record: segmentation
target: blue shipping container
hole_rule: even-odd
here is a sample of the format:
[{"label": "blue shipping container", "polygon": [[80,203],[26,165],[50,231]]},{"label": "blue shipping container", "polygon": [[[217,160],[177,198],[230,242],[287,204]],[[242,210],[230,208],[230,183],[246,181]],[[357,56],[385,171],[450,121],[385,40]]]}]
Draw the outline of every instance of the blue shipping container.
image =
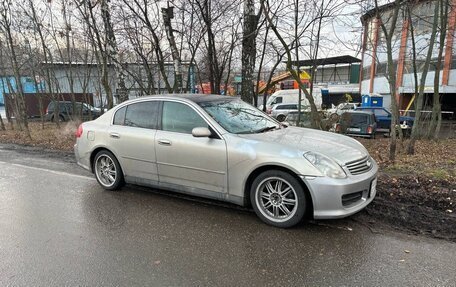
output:
[{"label": "blue shipping container", "polygon": [[364,107],[383,107],[383,97],[379,96],[362,95],[362,102],[361,106]]}]

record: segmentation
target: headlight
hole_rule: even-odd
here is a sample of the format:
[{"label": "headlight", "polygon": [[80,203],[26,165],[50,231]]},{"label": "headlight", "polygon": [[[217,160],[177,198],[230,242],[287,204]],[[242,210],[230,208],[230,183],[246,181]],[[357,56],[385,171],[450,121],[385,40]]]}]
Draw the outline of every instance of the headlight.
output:
[{"label": "headlight", "polygon": [[325,175],[332,178],[346,178],[346,175],[342,168],[335,162],[329,158],[321,154],[313,152],[308,152],[304,154],[304,157],[321,172]]}]

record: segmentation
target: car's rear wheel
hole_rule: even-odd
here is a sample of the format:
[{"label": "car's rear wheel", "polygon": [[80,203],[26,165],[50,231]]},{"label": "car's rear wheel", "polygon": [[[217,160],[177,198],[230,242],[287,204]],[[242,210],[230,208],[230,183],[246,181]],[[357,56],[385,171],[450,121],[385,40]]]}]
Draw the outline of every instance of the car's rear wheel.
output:
[{"label": "car's rear wheel", "polygon": [[301,222],[305,215],[307,202],[305,192],[302,187],[296,179],[288,173],[278,170],[270,170],[262,173],[254,180],[251,187],[250,196],[252,206],[258,217],[267,224],[283,228],[291,227]]},{"label": "car's rear wheel", "polygon": [[60,114],[57,118],[53,117],[52,116],[52,121],[54,122],[58,122],[56,121],[60,122],[64,122],[65,120],[65,118],[61,115]]},{"label": "car's rear wheel", "polygon": [[283,122],[285,119],[286,118],[285,115],[279,115],[278,114],[277,119],[279,122]]},{"label": "car's rear wheel", "polygon": [[122,185],[124,180],[122,171],[119,163],[115,156],[110,152],[106,150],[102,150],[97,153],[94,160],[94,168],[95,176],[99,184],[104,188],[108,190],[115,190],[119,189]]}]

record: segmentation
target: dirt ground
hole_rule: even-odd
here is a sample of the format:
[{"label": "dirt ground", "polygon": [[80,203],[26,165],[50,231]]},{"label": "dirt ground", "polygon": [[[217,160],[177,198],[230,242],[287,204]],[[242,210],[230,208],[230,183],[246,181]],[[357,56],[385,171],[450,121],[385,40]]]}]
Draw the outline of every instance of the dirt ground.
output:
[{"label": "dirt ground", "polygon": [[[373,228],[392,227],[403,231],[456,241],[456,139],[448,139],[437,141],[418,141],[416,145],[416,154],[408,157],[404,152],[407,142],[398,145],[398,154],[395,162],[388,161],[388,147],[389,141],[386,137],[381,139],[370,140],[358,139],[363,143],[380,166],[377,195],[374,201],[363,211],[352,218]],[[79,123],[71,122],[62,123],[59,130],[54,123],[45,123],[43,129],[40,122],[30,122],[31,140],[26,138],[23,132],[12,130],[7,125],[7,131],[0,131],[0,142],[32,146],[56,150],[71,152],[75,141],[75,132]]]}]

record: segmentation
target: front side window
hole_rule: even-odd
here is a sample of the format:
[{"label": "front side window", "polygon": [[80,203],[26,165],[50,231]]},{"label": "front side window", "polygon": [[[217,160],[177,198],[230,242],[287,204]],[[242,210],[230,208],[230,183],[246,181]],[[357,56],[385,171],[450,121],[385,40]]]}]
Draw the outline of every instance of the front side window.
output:
[{"label": "front side window", "polygon": [[192,108],[185,104],[174,102],[164,102],[163,106],[162,121],[162,130],[167,131],[192,134],[192,129],[198,127],[208,127],[208,125],[204,119]]},{"label": "front side window", "polygon": [[142,128],[153,129],[157,129],[158,116],[159,110],[159,101],[150,101],[148,102],[141,102],[132,104],[127,106],[126,108],[124,124],[126,126],[137,127]]}]

